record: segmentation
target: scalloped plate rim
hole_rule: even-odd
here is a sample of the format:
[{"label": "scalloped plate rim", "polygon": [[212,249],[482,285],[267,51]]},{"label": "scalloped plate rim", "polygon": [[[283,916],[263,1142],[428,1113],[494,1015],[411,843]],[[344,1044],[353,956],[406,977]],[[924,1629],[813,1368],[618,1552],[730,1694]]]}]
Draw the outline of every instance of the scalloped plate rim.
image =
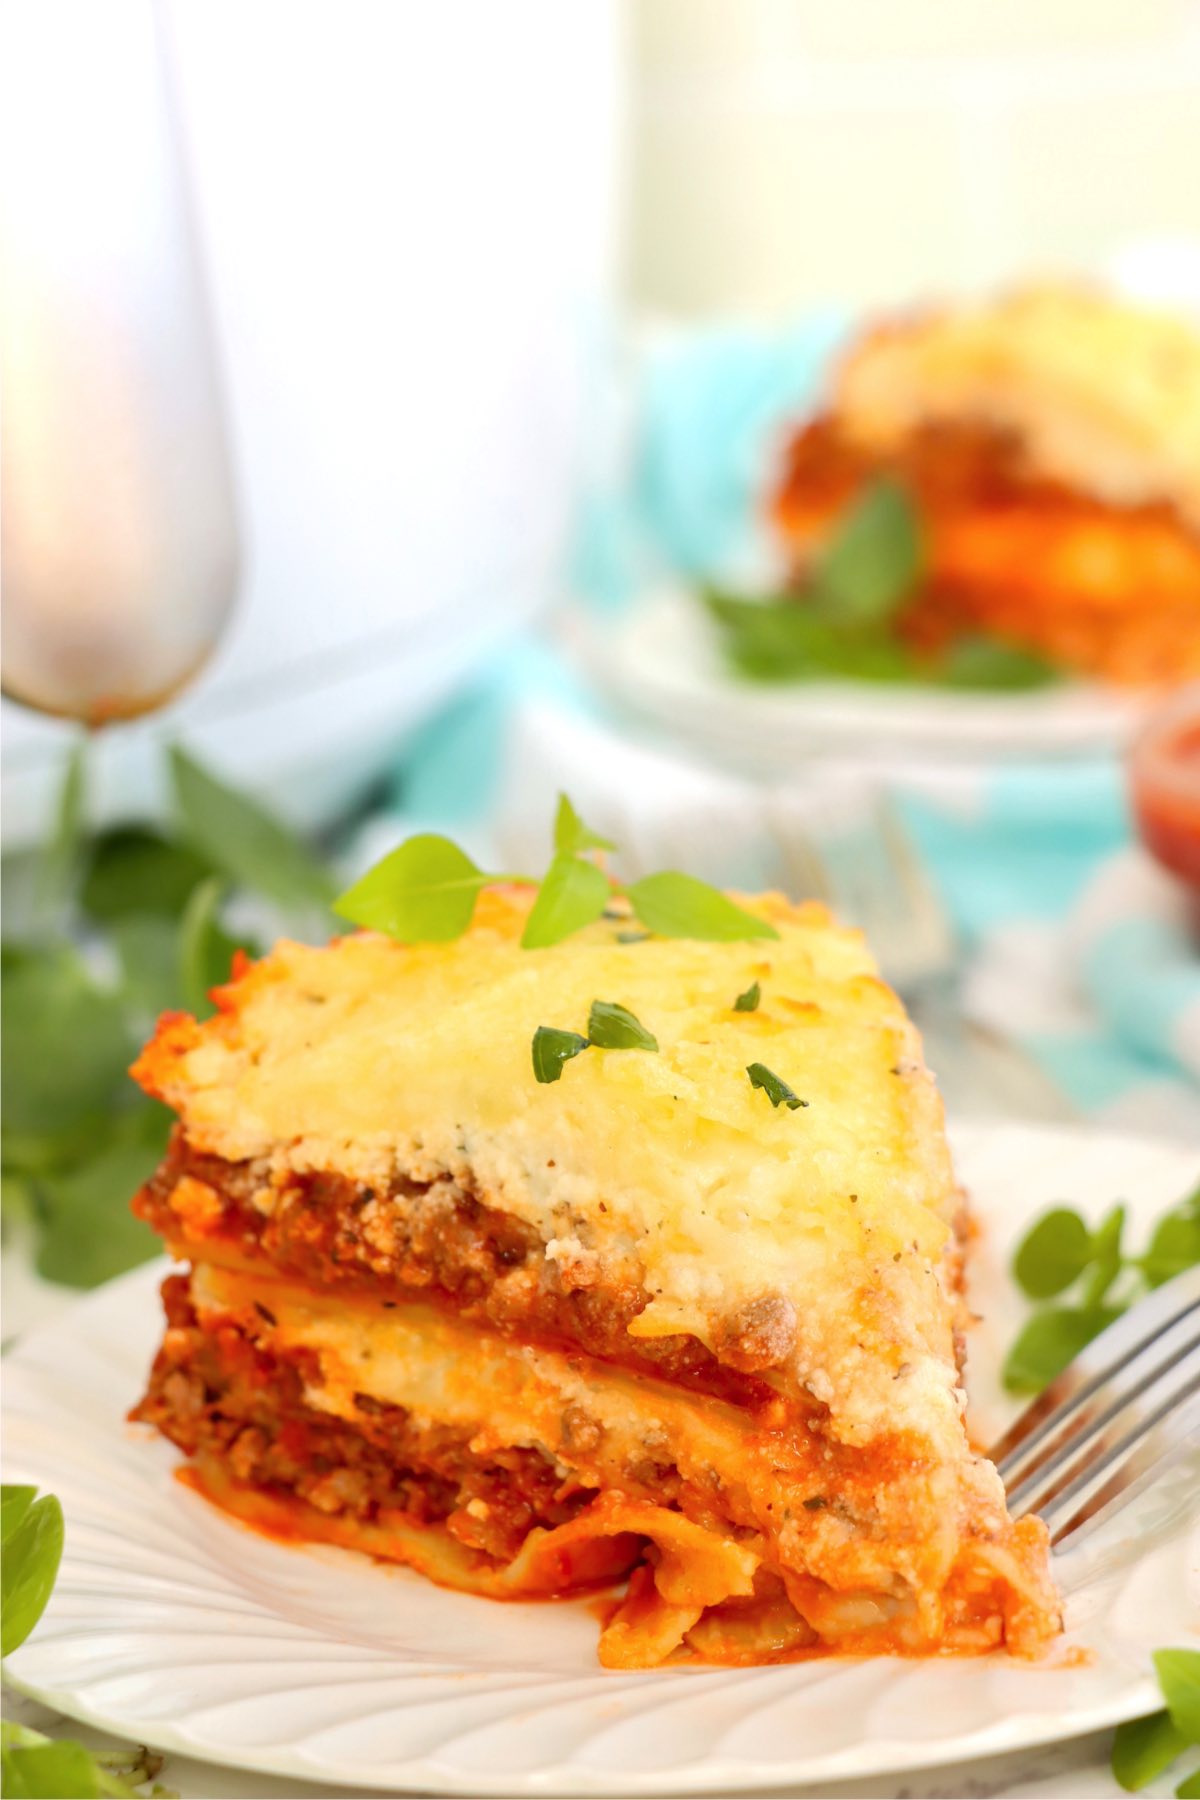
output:
[{"label": "scalloped plate rim", "polygon": [[[893,1736],[885,1730],[810,1755],[758,1760],[717,1747],[700,1759],[652,1767],[603,1765],[591,1757],[582,1724],[578,1754],[567,1747],[536,1768],[498,1770],[494,1775],[454,1759],[454,1737],[443,1739],[436,1750],[366,1762],[341,1763],[279,1739],[265,1744],[223,1744],[213,1732],[124,1715],[87,1697],[97,1677],[86,1672],[72,1688],[31,1680],[20,1674],[25,1648],[5,1662],[14,1688],[96,1728],[220,1765],[329,1785],[454,1794],[664,1794],[764,1790],[936,1767],[1074,1739],[1154,1709],[1159,1695],[1151,1677],[1132,1673],[1114,1690],[1063,1711],[1064,1695],[1047,1694],[1045,1706],[1022,1706],[938,1738]],[[1089,1162],[1096,1168],[1154,1169],[1160,1190],[1196,1164],[1189,1146],[1075,1127],[999,1126],[953,1129],[956,1152],[978,1193],[981,1169],[993,1163],[998,1170],[1014,1156],[1044,1170]],[[4,1360],[33,1382],[53,1380],[53,1371],[39,1365],[39,1345],[60,1361],[72,1341],[87,1346],[89,1325],[98,1318],[103,1328],[135,1295],[156,1310],[154,1289],[168,1263],[161,1259],[130,1272],[81,1299],[58,1319],[29,1333]],[[1032,1200],[1016,1183],[1017,1205],[1001,1220],[995,1194],[979,1208],[985,1230],[980,1261],[999,1267],[1012,1239],[1047,1201],[1044,1194]],[[961,1658],[929,1663],[899,1661],[896,1673],[968,1666]],[[456,1682],[464,1672],[479,1677],[475,1692],[487,1692],[486,1672],[461,1661],[456,1672],[430,1678]],[[37,1461],[36,1446],[9,1458],[33,1479]],[[1153,1200],[1133,1192],[1133,1211],[1151,1212],[1163,1203],[1161,1191]],[[267,1617],[295,1630],[294,1621],[255,1597]],[[72,1625],[72,1640],[88,1642],[87,1620]],[[130,1565],[114,1552],[113,1573],[128,1578]],[[651,1671],[637,1680],[637,1693],[664,1677]],[[1190,1639],[1194,1628],[1184,1618],[1171,1632]],[[679,1698],[679,1677],[688,1681],[691,1672],[676,1670],[670,1697]],[[229,1703],[219,1699],[197,1709],[200,1716]],[[505,1608],[503,1612],[533,1615],[538,1608]],[[982,1332],[999,1330],[1001,1321],[990,1319]],[[403,1646],[390,1653],[392,1662],[403,1661]],[[116,1371],[103,1370],[101,1382],[116,1380]],[[335,1721],[315,1732],[347,1729]],[[1108,1195],[1101,1193],[1092,1205],[1098,1213]],[[994,1295],[988,1304],[1002,1314],[1002,1301]],[[1137,1177],[1116,1175],[1113,1188]],[[219,1613],[224,1596],[218,1593],[212,1603]],[[307,1626],[309,1645],[321,1639]],[[512,1661],[514,1675],[522,1667],[519,1654]],[[135,1635],[144,1636],[148,1627],[139,1623]],[[62,1400],[54,1397],[51,1406],[61,1412]],[[874,1666],[864,1659],[847,1667]],[[1130,1658],[1119,1660],[1119,1678]],[[596,1666],[597,1682],[608,1679]],[[463,1733],[479,1728],[466,1721]]]}]

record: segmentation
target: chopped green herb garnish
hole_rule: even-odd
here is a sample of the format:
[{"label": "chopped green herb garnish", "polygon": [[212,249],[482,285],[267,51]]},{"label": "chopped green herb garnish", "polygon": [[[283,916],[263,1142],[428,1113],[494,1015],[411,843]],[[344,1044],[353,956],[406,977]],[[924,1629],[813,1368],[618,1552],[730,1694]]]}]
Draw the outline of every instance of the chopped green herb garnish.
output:
[{"label": "chopped green herb garnish", "polygon": [[649,941],[653,934],[643,929],[630,929],[616,932],[616,942],[625,945]]},{"label": "chopped green herb garnish", "polygon": [[655,1052],[659,1048],[657,1040],[630,1011],[618,1003],[597,1000],[592,1002],[588,1024],[588,1041],[592,1046],[605,1049],[636,1049]]},{"label": "chopped green herb garnish", "polygon": [[746,1070],[753,1088],[762,1089],[776,1109],[781,1103],[791,1110],[807,1106],[809,1102],[799,1099],[792,1089],[762,1063],[756,1062],[748,1066]]},{"label": "chopped green herb garnish", "polygon": [[541,1085],[559,1081],[565,1063],[589,1048],[588,1039],[575,1032],[542,1026],[535,1031],[532,1043],[532,1059],[535,1078]]},{"label": "chopped green herb garnish", "polygon": [[761,997],[761,987],[759,982],[755,981],[750,987],[736,997],[734,1004],[734,1011],[752,1013],[758,1009]]}]

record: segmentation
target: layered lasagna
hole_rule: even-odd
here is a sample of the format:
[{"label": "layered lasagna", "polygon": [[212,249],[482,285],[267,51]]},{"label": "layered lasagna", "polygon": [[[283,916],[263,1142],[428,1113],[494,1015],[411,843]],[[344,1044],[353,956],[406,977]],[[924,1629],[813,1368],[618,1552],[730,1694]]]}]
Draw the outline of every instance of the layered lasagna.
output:
[{"label": "layered lasagna", "polygon": [[[529,895],[490,889],[458,942],[409,946],[365,931],[317,949],[285,942],[218,991],[215,1017],[166,1016],[134,1072],[179,1118],[166,1161],[134,1203],[185,1267],[165,1281],[166,1332],[136,1418],[159,1428],[189,1459],[189,1478],[217,1503],[265,1529],[398,1560],[449,1587],[511,1600],[611,1589],[599,1653],[606,1666],[640,1669],[674,1658],[756,1663],[821,1651],[1039,1653],[1059,1627],[1042,1525],[1009,1521],[997,1472],[968,1442],[961,1377],[963,1207],[944,1140],[941,1106],[913,1029],[858,937],[819,909],[765,896],[745,903],[779,934],[739,944],[662,940],[610,915],[550,949],[519,948]],[[628,1009],[655,1047],[588,1048],[539,1081],[530,1050],[539,1027],[583,1034],[597,999]]]},{"label": "layered lasagna", "polygon": [[799,576],[836,518],[868,482],[885,475],[901,482],[917,504],[925,542],[925,577],[902,626],[914,648],[931,654],[960,637],[980,634],[1044,655],[1063,668],[1131,684],[1165,682],[1200,673],[1200,332],[1186,320],[1132,307],[1088,289],[1047,285],[985,304],[924,313],[873,328],[845,355],[823,410],[791,443],[773,509]]}]

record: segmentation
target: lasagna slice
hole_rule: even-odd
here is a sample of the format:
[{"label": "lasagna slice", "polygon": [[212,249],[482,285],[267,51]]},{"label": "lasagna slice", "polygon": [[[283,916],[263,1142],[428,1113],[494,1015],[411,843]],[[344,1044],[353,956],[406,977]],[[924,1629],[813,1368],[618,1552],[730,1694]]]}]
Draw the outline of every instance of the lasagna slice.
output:
[{"label": "lasagna slice", "polygon": [[885,323],[853,345],[837,373],[827,406],[788,447],[774,512],[800,575],[837,517],[866,483],[884,475],[904,483],[921,513],[926,552],[925,584],[902,624],[915,647],[933,653],[962,635],[981,634],[1042,653],[1063,667],[1135,684],[1168,681],[1200,673],[1200,333],[1184,320],[1133,308],[1090,290],[1049,286],[1010,294],[983,306],[926,313]]},{"label": "lasagna slice", "polygon": [[[460,941],[410,946],[366,932],[315,949],[285,942],[218,991],[215,1017],[166,1016],[134,1073],[179,1115],[168,1158],[134,1203],[188,1269],[165,1282],[167,1330],[136,1417],[162,1430],[190,1459],[190,1479],[221,1506],[268,1529],[400,1560],[449,1587],[505,1598],[561,1595],[623,1582],[599,1643],[604,1664],[635,1669],[678,1657],[754,1663],[813,1652],[1041,1651],[1060,1624],[1041,1523],[1009,1520],[998,1475],[968,1442],[958,1361],[962,1216],[936,1094],[912,1027],[855,933],[837,928],[822,909],[767,896],[748,902],[780,935],[738,944],[656,939],[610,915],[551,949],[519,948],[529,894],[489,890]],[[540,1026],[583,1035],[595,1000],[629,1009],[655,1048],[586,1048],[539,1081],[530,1048]]]}]

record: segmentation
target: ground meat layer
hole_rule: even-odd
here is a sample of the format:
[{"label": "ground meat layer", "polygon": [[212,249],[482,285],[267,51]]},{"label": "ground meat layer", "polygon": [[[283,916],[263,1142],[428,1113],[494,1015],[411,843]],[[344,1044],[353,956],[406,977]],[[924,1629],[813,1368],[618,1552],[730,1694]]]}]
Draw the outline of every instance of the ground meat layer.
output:
[{"label": "ground meat layer", "polygon": [[[196,1151],[177,1128],[162,1167],[136,1197],[133,1210],[173,1246],[209,1261],[265,1259],[276,1272],[326,1290],[356,1291],[384,1299],[434,1301],[463,1317],[554,1349],[576,1350],[753,1408],[773,1399],[774,1388],[746,1365],[768,1366],[790,1346],[776,1344],[755,1319],[731,1330],[718,1355],[689,1335],[637,1340],[626,1329],[650,1299],[638,1285],[593,1285],[594,1270],[552,1261],[534,1229],[449,1180],[427,1185],[399,1179],[384,1192],[326,1173],[294,1175],[274,1184],[260,1166],[225,1161]],[[813,1402],[814,1417],[825,1411]]]},{"label": "ground meat layer", "polygon": [[313,1408],[305,1401],[306,1357],[279,1358],[229,1322],[211,1331],[200,1324],[190,1298],[187,1275],[169,1276],[162,1289],[168,1329],[151,1371],[147,1392],[130,1417],[154,1426],[189,1456],[214,1455],[238,1481],[257,1488],[296,1495],[322,1512],[374,1523],[391,1510],[425,1524],[442,1523],[459,1541],[499,1561],[510,1561],[533,1526],[553,1527],[567,1523],[595,1497],[595,1491],[563,1475],[536,1449],[509,1448],[480,1457],[469,1449],[470,1433],[454,1426],[418,1424],[404,1408],[383,1404],[365,1394],[355,1397],[361,1421],[355,1425]]}]

